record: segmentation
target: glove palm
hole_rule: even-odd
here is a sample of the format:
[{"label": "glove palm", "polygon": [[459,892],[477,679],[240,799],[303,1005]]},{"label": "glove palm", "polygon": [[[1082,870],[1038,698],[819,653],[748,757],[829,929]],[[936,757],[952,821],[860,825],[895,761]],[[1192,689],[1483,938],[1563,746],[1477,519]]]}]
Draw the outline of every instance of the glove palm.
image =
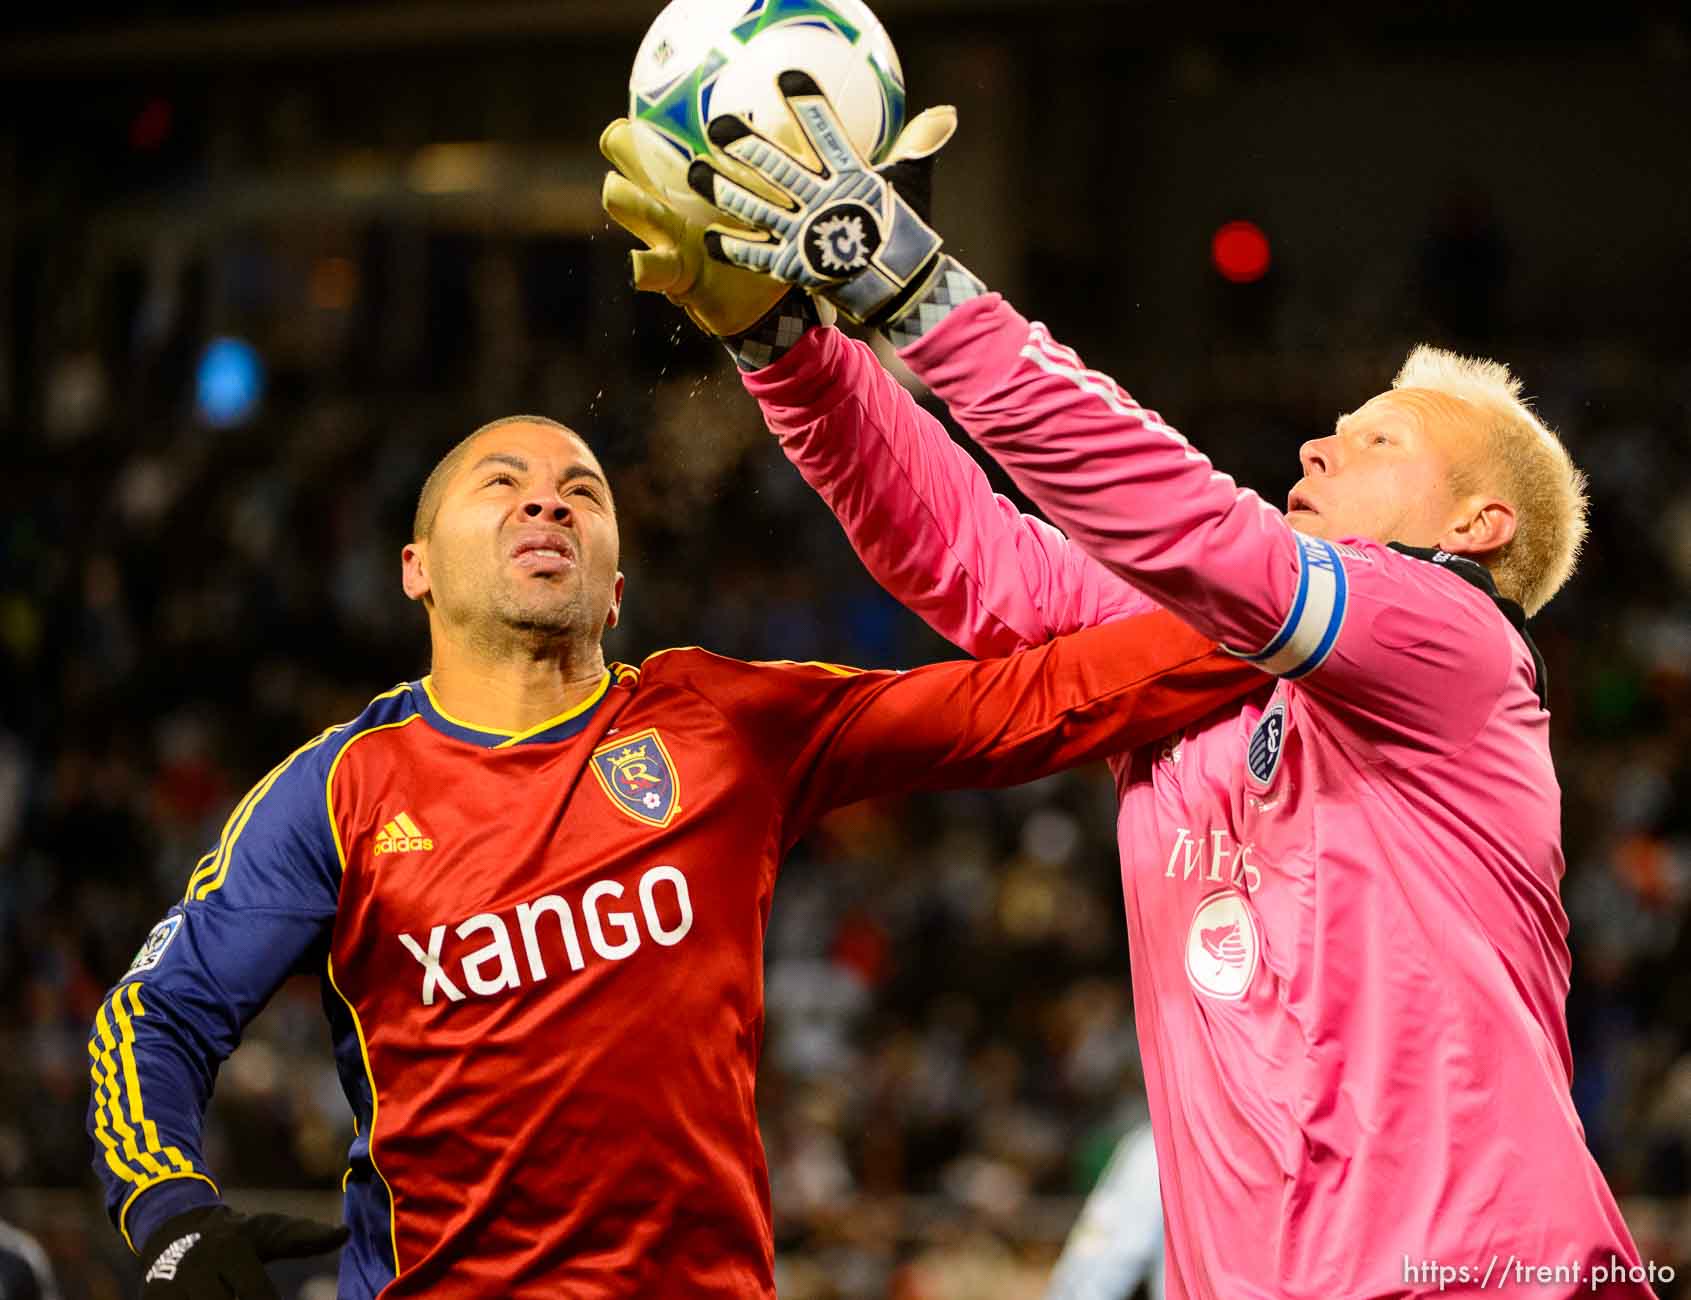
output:
[{"label": "glove palm", "polygon": [[723,338],[751,328],[790,291],[788,285],[771,277],[712,259],[706,254],[703,242],[705,228],[656,197],[663,189],[648,160],[665,158],[667,149],[659,143],[642,149],[639,134],[652,128],[620,117],[607,126],[600,139],[600,150],[617,170],[606,174],[601,198],[606,214],[648,246],[631,254],[632,280],[637,290],[663,293],[706,332]]},{"label": "glove palm", "polygon": [[852,320],[884,326],[896,320],[938,268],[942,239],[926,221],[927,184],[933,157],[955,131],[956,113],[949,105],[928,110],[909,123],[880,168],[874,168],[855,149],[827,98],[807,73],[789,70],[778,77],[778,87],[812,157],[802,159],[731,114],[713,119],[706,130],[717,151],[752,176],[753,184],[744,183],[719,160],[695,159],[687,176],[692,189],[740,226],[712,225],[704,239],[713,258],[797,285],[828,299]]}]

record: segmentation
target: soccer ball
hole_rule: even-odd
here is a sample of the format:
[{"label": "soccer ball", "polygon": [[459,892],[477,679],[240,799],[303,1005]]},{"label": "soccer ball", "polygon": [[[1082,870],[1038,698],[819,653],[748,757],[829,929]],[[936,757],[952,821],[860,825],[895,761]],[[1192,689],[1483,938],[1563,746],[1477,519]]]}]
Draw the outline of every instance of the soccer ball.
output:
[{"label": "soccer ball", "polygon": [[672,0],[652,23],[638,51],[630,80],[630,118],[650,129],[638,132],[641,159],[666,202],[702,224],[725,219],[686,185],[686,170],[692,159],[712,152],[705,131],[711,117],[733,112],[802,158],[807,152],[776,87],[778,74],[793,67],[808,72],[833,104],[853,144],[871,161],[881,161],[905,122],[905,89],[898,57],[881,23],[862,0]]}]

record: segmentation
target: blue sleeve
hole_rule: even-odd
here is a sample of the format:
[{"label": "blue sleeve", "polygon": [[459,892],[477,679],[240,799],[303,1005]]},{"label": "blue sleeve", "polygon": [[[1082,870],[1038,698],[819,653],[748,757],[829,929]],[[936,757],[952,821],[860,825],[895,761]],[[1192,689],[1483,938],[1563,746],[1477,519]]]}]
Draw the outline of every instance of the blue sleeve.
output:
[{"label": "blue sleeve", "polygon": [[218,1068],[239,1043],[244,1029],[288,976],[320,969],[335,917],[341,871],[339,852],[327,809],[326,780],[345,728],[334,728],[298,750],[270,773],[235,806],[216,845],[195,868],[182,901],[150,932],[126,974],[99,1007],[89,1044],[92,1084],[88,1124],[108,1212],[132,1249],[139,1250],[160,1222],[219,1196],[201,1151],[201,1123]]}]

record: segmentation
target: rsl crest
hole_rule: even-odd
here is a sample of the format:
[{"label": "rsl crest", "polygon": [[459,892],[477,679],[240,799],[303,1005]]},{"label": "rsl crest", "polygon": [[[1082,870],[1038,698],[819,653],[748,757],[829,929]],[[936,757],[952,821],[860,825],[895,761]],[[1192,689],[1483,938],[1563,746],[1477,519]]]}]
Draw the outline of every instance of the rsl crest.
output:
[{"label": "rsl crest", "polygon": [[643,824],[666,827],[679,809],[679,789],[676,769],[656,729],[650,728],[599,747],[592,753],[592,766],[601,786],[619,808]]}]

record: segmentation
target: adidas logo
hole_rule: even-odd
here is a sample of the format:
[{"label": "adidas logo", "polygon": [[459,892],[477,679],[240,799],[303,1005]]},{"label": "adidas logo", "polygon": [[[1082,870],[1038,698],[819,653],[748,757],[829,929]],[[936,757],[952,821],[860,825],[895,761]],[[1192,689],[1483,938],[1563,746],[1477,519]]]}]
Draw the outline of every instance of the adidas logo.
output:
[{"label": "adidas logo", "polygon": [[378,831],[374,851],[376,855],[395,853],[432,850],[435,842],[422,831],[406,812],[401,812]]}]

